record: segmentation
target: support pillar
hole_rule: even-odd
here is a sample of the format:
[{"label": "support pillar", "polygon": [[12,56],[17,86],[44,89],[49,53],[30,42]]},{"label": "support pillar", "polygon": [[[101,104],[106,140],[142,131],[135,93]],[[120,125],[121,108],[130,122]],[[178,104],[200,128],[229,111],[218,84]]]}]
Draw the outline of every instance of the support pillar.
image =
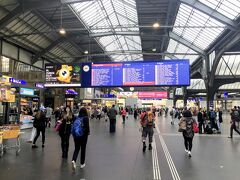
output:
[{"label": "support pillar", "polygon": [[187,90],[185,86],[183,89],[183,97],[184,107],[188,107],[187,106],[188,95]]}]

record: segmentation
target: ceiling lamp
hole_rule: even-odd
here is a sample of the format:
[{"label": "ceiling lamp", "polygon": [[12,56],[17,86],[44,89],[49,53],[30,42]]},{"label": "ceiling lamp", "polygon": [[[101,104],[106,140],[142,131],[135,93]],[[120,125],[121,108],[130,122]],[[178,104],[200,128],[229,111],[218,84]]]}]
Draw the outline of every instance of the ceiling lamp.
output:
[{"label": "ceiling lamp", "polygon": [[62,5],[61,7],[61,12],[60,16],[61,14],[60,19],[60,27],[59,32],[61,35],[65,35],[66,34],[66,30],[63,28],[62,21]]},{"label": "ceiling lamp", "polygon": [[156,52],[156,48],[153,48],[152,51],[155,52]]},{"label": "ceiling lamp", "polygon": [[88,54],[89,53],[87,49],[86,51],[85,49],[84,54]]},{"label": "ceiling lamp", "polygon": [[159,28],[160,26],[161,25],[157,22],[156,21],[153,25],[153,28]]},{"label": "ceiling lamp", "polygon": [[59,32],[61,35],[65,35],[66,34],[66,30],[64,28],[60,28],[59,31]]}]

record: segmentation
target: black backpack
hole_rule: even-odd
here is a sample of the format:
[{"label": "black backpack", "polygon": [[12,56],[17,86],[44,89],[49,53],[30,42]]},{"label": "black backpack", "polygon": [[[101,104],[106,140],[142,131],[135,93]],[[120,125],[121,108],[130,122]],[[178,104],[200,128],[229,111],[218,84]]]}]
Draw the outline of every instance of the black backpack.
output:
[{"label": "black backpack", "polygon": [[232,115],[232,119],[233,119],[238,122],[239,122],[240,118],[239,119],[239,114],[237,110],[236,110],[234,111],[233,111]]},{"label": "black backpack", "polygon": [[204,130],[205,133],[208,134],[213,134],[213,131],[209,124],[207,124]]}]

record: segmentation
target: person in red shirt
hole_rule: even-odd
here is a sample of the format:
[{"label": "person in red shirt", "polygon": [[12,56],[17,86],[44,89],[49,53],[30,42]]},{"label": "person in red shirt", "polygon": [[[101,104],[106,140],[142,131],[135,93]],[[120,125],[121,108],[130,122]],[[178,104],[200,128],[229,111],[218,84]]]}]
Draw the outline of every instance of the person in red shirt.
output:
[{"label": "person in red shirt", "polygon": [[122,108],[121,111],[121,113],[123,121],[122,123],[125,124],[126,114],[127,114],[126,109]]}]

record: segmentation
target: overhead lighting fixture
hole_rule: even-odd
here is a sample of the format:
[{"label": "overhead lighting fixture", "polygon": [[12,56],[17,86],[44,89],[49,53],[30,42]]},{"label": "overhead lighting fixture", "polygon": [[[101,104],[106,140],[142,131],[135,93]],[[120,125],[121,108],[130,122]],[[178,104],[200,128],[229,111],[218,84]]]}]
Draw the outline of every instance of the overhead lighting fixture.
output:
[{"label": "overhead lighting fixture", "polygon": [[156,48],[153,48],[152,51],[155,52],[156,52]]},{"label": "overhead lighting fixture", "polygon": [[59,31],[59,32],[61,35],[65,35],[66,34],[66,30],[64,28],[60,28]]},{"label": "overhead lighting fixture", "polygon": [[65,35],[66,34],[66,30],[63,28],[62,21],[62,5],[61,7],[61,12],[60,16],[61,14],[60,19],[60,27],[59,32],[61,35]]},{"label": "overhead lighting fixture", "polygon": [[153,24],[153,28],[159,28],[160,26],[161,25],[157,22]]},{"label": "overhead lighting fixture", "polygon": [[84,51],[84,54],[88,54],[89,53],[86,49],[86,51]]}]

